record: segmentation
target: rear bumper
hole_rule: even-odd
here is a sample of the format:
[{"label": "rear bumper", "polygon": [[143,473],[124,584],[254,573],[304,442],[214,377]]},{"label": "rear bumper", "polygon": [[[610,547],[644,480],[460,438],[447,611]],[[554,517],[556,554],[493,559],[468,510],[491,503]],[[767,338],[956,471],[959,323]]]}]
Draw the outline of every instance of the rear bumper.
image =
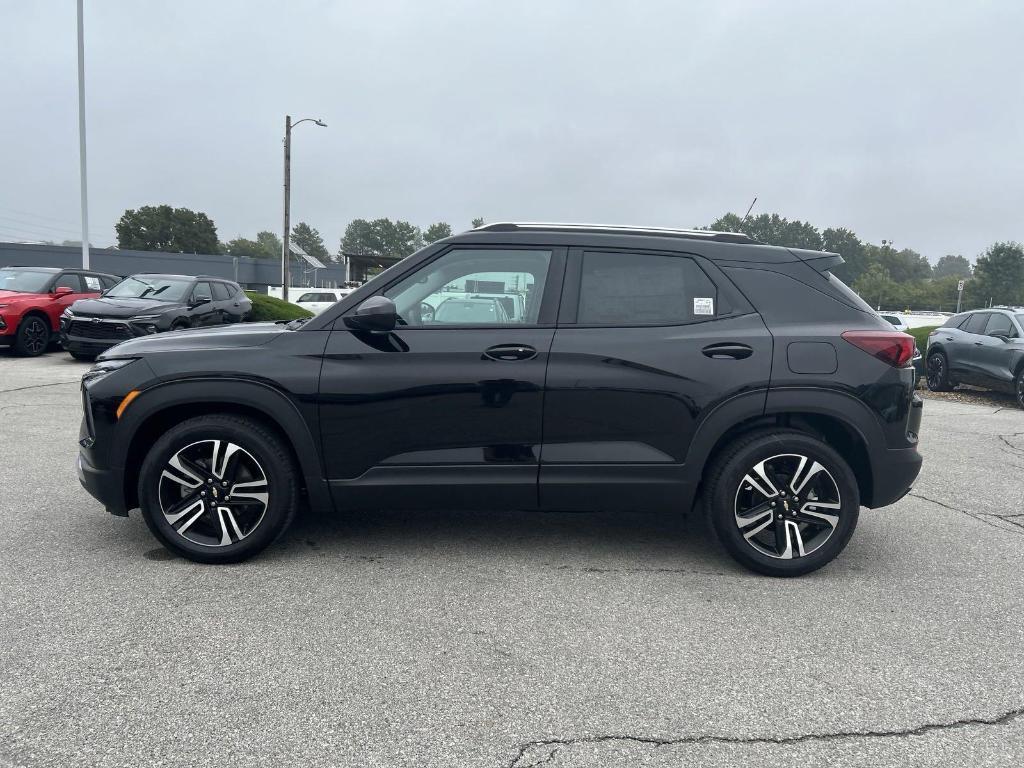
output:
[{"label": "rear bumper", "polygon": [[912,397],[906,435],[912,447],[885,450],[874,463],[872,497],[865,505],[872,508],[887,506],[897,501],[909,492],[921,469],[923,460],[918,450],[919,433],[923,410],[923,401],[915,392]]},{"label": "rear bumper", "polygon": [[123,478],[122,473],[117,470],[101,470],[91,465],[84,452],[79,454],[77,461],[77,469],[79,480],[88,493],[96,499],[112,514],[120,516],[127,516],[128,512],[124,503],[124,496],[122,492]]}]

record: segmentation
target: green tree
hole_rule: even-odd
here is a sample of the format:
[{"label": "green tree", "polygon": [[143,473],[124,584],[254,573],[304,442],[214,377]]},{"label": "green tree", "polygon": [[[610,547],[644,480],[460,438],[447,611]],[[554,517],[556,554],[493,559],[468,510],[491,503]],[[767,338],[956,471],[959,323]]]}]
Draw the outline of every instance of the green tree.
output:
[{"label": "green tree", "polygon": [[401,220],[393,221],[384,217],[371,221],[356,219],[347,226],[341,245],[342,251],[348,253],[396,258],[404,258],[423,246],[423,236],[418,227]]},{"label": "green tree", "polygon": [[926,257],[911,249],[896,250],[889,245],[884,245],[880,247],[869,246],[870,256],[872,261],[879,264],[886,269],[893,281],[900,283],[931,277],[932,271],[931,266]]},{"label": "green tree", "polygon": [[879,264],[872,264],[858,279],[853,286],[854,290],[869,304],[877,309],[891,302],[898,302],[900,298],[897,284],[891,278],[887,270]]},{"label": "green tree", "polygon": [[822,246],[825,251],[837,253],[843,257],[845,263],[832,270],[835,275],[845,282],[852,285],[870,266],[864,245],[858,237],[850,230],[843,228],[827,228],[822,233]]},{"label": "green tree", "polygon": [[971,264],[963,255],[945,255],[939,259],[932,271],[934,277],[938,278],[945,277],[970,278],[972,274]]},{"label": "green tree", "polygon": [[991,246],[977,259],[974,271],[974,278],[969,284],[972,289],[972,296],[978,304],[986,304],[990,301],[994,304],[1002,304],[1017,305],[1024,304],[1024,247],[1018,242],[1000,242]]},{"label": "green tree", "polygon": [[822,249],[822,235],[814,226],[808,223],[796,220],[791,221],[776,214],[761,214],[744,220],[734,213],[727,213],[710,225],[709,229],[717,231],[728,231],[741,232],[760,242],[771,245],[818,250]]},{"label": "green tree", "polygon": [[261,231],[257,233],[256,241],[260,246],[265,258],[271,258],[280,259],[283,252],[283,244],[281,238],[271,231]]},{"label": "green tree", "polygon": [[473,219],[471,223],[471,228],[477,228],[484,225],[485,221],[483,217],[479,217]]},{"label": "green tree", "polygon": [[115,226],[119,248],[133,250],[212,254],[220,252],[215,223],[204,213],[184,208],[173,208],[168,205],[143,206],[136,210],[127,209]]},{"label": "green tree", "polygon": [[450,225],[444,222],[438,222],[427,227],[423,234],[423,239],[426,244],[430,244],[442,239],[452,236],[452,229]]},{"label": "green tree", "polygon": [[325,263],[330,262],[330,255],[319,232],[303,221],[292,227],[291,240],[311,256]]},{"label": "green tree", "polygon": [[238,237],[229,241],[223,246],[226,253],[232,256],[256,258],[266,258],[267,254],[264,253],[261,245],[256,241],[245,238]]}]

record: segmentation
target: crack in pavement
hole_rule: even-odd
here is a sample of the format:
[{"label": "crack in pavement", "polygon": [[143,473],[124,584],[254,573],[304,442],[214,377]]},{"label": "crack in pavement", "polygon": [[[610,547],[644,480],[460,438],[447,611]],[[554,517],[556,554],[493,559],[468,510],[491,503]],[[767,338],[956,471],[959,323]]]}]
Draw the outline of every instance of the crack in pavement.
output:
[{"label": "crack in pavement", "polygon": [[[948,510],[958,512],[999,530],[1004,531],[1011,530],[997,524],[988,518],[1004,519],[1002,516],[993,514],[977,513],[956,507],[941,501],[928,497],[916,492],[910,492],[906,495],[935,504]],[[1024,529],[1019,532],[1024,534]]]},{"label": "crack in pavement", "polygon": [[[931,732],[976,727],[1002,726],[1011,723],[1024,715],[1024,706],[1008,710],[990,718],[980,717],[965,718],[949,722],[927,723],[909,728],[889,730],[856,730],[781,736],[742,737],[719,735],[711,735],[669,738],[623,734],[612,734],[564,739],[548,739],[528,742],[519,746],[517,754],[505,768],[533,768],[551,762],[561,749],[580,744],[594,744],[623,741],[652,746],[656,748],[681,745],[726,744],[757,745],[789,745],[807,742],[866,739],[904,738],[924,735]],[[545,757],[530,763],[521,762],[531,749],[553,747]]]},{"label": "crack in pavement", "polygon": [[69,385],[80,385],[80,378],[72,381],[54,382],[7,389],[0,390],[0,394],[36,389],[46,387]]}]

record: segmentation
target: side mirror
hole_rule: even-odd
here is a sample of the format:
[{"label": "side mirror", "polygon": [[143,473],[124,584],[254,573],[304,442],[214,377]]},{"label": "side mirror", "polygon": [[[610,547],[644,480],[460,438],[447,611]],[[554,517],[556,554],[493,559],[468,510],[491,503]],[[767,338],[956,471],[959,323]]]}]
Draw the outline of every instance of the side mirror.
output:
[{"label": "side mirror", "polygon": [[212,299],[208,297],[193,297],[193,299],[190,303],[190,308],[195,308],[203,305],[212,302]]},{"label": "side mirror", "polygon": [[354,314],[346,316],[344,320],[348,327],[357,330],[383,333],[393,331],[397,324],[398,316],[396,306],[392,300],[384,296],[373,296],[362,302],[356,309]]},{"label": "side mirror", "polygon": [[1010,341],[1010,337],[1005,334],[997,332],[993,332],[988,334],[991,338],[992,337],[999,339],[1005,343]]},{"label": "side mirror", "polygon": [[54,289],[53,296],[54,299],[74,293],[74,292],[70,287],[64,286],[59,286]]}]

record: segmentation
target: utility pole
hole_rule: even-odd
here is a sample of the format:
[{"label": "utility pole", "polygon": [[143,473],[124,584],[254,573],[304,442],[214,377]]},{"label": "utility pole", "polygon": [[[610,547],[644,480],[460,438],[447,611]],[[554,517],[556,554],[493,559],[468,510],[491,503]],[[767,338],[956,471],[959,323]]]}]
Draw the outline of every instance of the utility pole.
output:
[{"label": "utility pole", "polygon": [[321,119],[305,118],[292,123],[290,115],[286,115],[284,146],[284,215],[282,245],[282,300],[288,301],[289,266],[290,250],[289,242],[290,238],[290,166],[291,136],[292,128],[303,122],[312,122],[321,127],[328,127]]},{"label": "utility pole", "polygon": [[290,209],[290,165],[291,123],[290,115],[286,115],[286,124],[284,144],[284,208],[282,264],[282,299],[288,302],[289,264]]},{"label": "utility pole", "polygon": [[82,268],[87,270],[90,266],[87,190],[86,130],[85,113],[84,47],[83,14],[83,0],[77,0],[77,36],[78,70],[79,127],[80,151],[80,185],[82,240]]}]

